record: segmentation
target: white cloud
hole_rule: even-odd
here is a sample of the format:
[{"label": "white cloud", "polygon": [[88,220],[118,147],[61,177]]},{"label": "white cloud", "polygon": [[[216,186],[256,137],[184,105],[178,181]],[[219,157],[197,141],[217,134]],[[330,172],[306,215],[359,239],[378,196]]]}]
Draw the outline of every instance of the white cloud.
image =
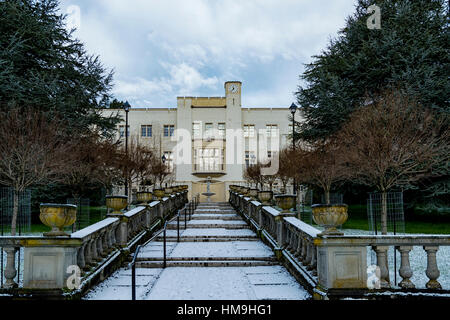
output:
[{"label": "white cloud", "polygon": [[[298,83],[298,78],[279,74],[287,69],[279,70],[276,66],[281,62],[299,74],[304,63],[309,62],[312,55],[317,54],[326,46],[329,36],[335,36],[338,29],[344,26],[346,17],[353,11],[353,2],[348,0],[203,0],[131,0],[127,1],[119,0],[62,0],[63,11],[72,4],[81,7],[81,29],[78,36],[92,53],[99,54],[105,65],[116,70],[117,86],[114,91],[122,100],[132,95],[147,105],[159,105],[168,101],[176,102],[176,95],[208,94],[222,88],[222,82],[228,80],[241,80],[248,89],[246,93],[256,101],[258,95],[266,98],[267,104],[278,105],[286,100],[292,100],[292,93],[278,104],[274,99],[283,99],[282,95],[294,91]],[[274,96],[262,92],[278,92]],[[262,73],[265,77],[264,82],[259,81]],[[290,83],[281,83],[288,78]],[[254,82],[262,87],[255,88]]]}]

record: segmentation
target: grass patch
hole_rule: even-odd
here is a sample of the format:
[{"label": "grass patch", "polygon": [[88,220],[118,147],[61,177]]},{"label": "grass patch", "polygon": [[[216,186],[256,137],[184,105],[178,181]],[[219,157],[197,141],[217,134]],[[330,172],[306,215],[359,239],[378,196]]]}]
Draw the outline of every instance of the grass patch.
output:
[{"label": "grass patch", "polygon": [[[405,232],[408,233],[431,234],[450,234],[450,222],[446,219],[438,220],[440,219],[430,219],[430,217],[424,216],[415,216],[411,217],[405,214]],[[367,211],[366,205],[350,205],[348,211],[349,217],[347,221],[342,227],[342,229],[356,229],[370,231],[367,215]],[[313,221],[313,225],[316,226],[316,225]]]}]

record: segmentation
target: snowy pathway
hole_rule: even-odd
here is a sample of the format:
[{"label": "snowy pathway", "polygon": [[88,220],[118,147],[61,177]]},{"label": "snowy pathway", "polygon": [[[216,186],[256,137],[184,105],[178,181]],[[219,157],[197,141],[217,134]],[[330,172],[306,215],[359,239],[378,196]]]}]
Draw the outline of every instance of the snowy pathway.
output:
[{"label": "snowy pathway", "polygon": [[[188,223],[186,230],[180,230],[181,241],[177,243],[176,223],[169,224],[167,234],[167,267],[162,269],[163,244],[162,239],[158,238],[141,249],[136,267],[137,300],[246,300],[279,299],[302,300],[311,298],[285,268],[279,265],[271,249],[261,242],[255,234],[228,204],[212,204],[204,203],[199,206]],[[123,267],[86,295],[85,299],[102,300],[131,300],[131,271]],[[184,221],[180,224],[184,229]]]}]

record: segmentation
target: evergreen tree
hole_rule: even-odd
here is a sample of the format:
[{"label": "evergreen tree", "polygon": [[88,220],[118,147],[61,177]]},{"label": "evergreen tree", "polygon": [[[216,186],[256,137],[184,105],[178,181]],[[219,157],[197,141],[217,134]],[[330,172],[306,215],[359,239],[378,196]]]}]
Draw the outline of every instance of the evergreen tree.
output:
[{"label": "evergreen tree", "polygon": [[[345,27],[340,31],[337,39],[333,39],[322,53],[314,57],[313,62],[309,63],[300,78],[306,84],[298,86],[297,101],[302,107],[302,113],[306,121],[298,124],[295,138],[311,141],[322,139],[339,130],[355,109],[367,103],[366,96],[373,97],[386,88],[398,88],[424,106],[448,115],[450,86],[448,79],[450,72],[450,39],[448,2],[443,0],[358,0],[354,14],[347,19]],[[448,193],[450,185],[449,175],[426,182],[425,188],[434,196]],[[367,10],[373,3],[381,8],[381,29],[369,29],[366,22],[372,13]]]},{"label": "evergreen tree", "polygon": [[[315,57],[313,62],[306,65],[305,73],[299,78],[307,84],[299,86],[297,94],[298,102],[301,106],[307,123],[299,124],[302,132],[297,136],[307,140],[323,138],[340,129],[341,124],[346,120],[351,112],[363,103],[363,99],[366,94],[371,95],[379,93],[383,89],[401,86],[408,95],[415,98],[423,105],[441,112],[449,113],[449,101],[450,85],[448,79],[450,68],[450,35],[448,22],[449,18],[447,0],[358,0],[355,13],[347,19],[346,26],[340,31],[337,39],[331,40],[326,50]],[[381,29],[369,29],[366,22],[371,13],[366,10],[372,3],[381,7]]]},{"label": "evergreen tree", "polygon": [[17,106],[42,110],[50,115],[56,114],[66,122],[72,135],[83,132],[94,125],[107,132],[113,128],[117,122],[117,117],[105,118],[101,116],[100,109],[106,107],[109,100],[113,73],[107,72],[100,62],[98,57],[90,55],[85,51],[83,44],[73,37],[74,30],[67,30],[65,23],[66,17],[58,12],[59,1],[55,0],[5,0],[0,3],[0,103],[2,110],[13,108]]}]

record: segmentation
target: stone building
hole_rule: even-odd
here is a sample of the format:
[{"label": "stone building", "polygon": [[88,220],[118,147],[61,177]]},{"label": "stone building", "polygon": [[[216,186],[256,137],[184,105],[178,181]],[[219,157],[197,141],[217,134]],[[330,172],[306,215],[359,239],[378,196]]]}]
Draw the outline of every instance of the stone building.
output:
[{"label": "stone building", "polygon": [[[206,178],[212,177],[211,191],[216,194],[210,200],[218,202],[226,201],[228,197],[228,185],[243,183],[243,174],[245,167],[259,160],[264,162],[277,156],[277,152],[290,143],[289,135],[292,131],[292,124],[289,120],[290,112],[288,106],[279,108],[241,107],[242,83],[237,80],[224,83],[225,97],[177,97],[177,107],[167,108],[131,108],[128,115],[129,139],[135,139],[154,148],[170,167],[172,171],[171,180],[177,184],[187,184],[189,188],[189,196],[206,191]],[[118,135],[123,140],[125,136],[125,111],[117,109],[104,109],[104,116],[118,112],[124,120],[118,127]],[[300,117],[297,112],[296,120],[300,121]]]}]

